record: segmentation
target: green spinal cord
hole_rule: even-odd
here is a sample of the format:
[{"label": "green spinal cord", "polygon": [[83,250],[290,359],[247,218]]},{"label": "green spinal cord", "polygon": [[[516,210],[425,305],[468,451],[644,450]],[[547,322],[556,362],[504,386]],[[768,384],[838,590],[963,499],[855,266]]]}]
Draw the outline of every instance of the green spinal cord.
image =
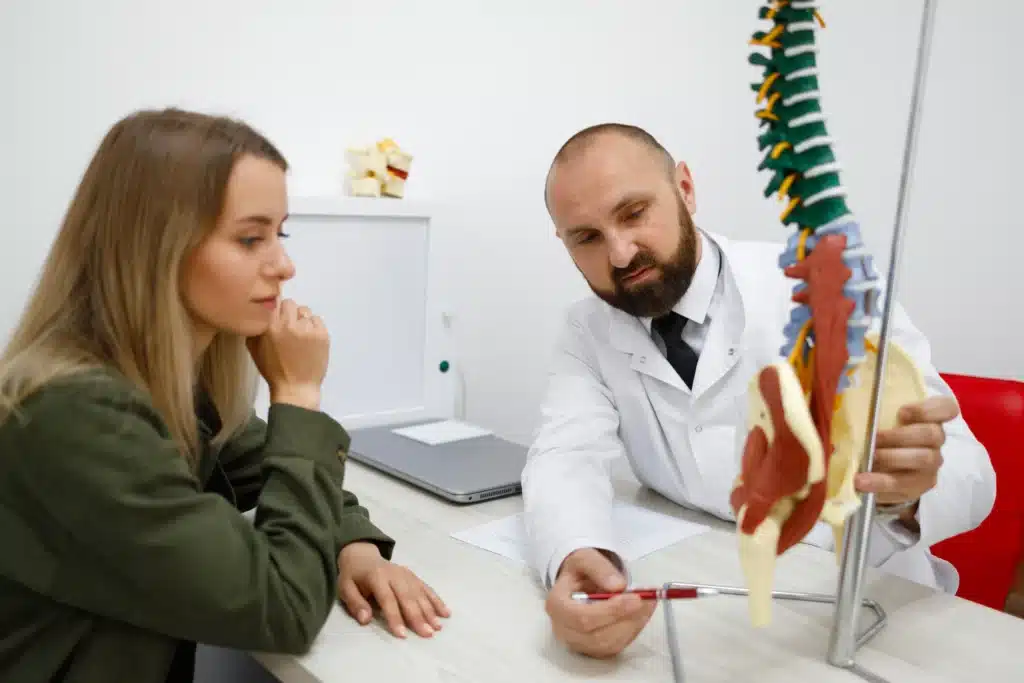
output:
[{"label": "green spinal cord", "polygon": [[752,86],[762,107],[758,112],[764,131],[757,139],[764,158],[757,170],[771,170],[772,176],[764,192],[766,198],[778,193],[787,202],[781,221],[810,231],[849,215],[839,175],[839,166],[833,153],[819,99],[815,35],[815,25],[819,20],[813,3],[794,0],[779,7],[762,7],[759,17],[773,21],[772,30],[755,32],[751,43],[758,46],[749,58],[750,64],[764,68],[763,81]]}]

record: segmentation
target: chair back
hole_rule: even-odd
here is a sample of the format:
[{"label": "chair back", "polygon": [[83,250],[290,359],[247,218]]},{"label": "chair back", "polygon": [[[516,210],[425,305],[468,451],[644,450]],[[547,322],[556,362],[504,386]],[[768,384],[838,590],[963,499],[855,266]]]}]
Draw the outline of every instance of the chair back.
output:
[{"label": "chair back", "polygon": [[993,510],[978,528],[935,544],[931,549],[933,554],[948,561],[956,567],[960,576],[958,596],[999,610],[1003,609],[1014,581],[1017,566],[1024,558],[1024,382],[947,373],[941,375],[950,386],[959,404],[962,416],[976,437],[987,448],[996,476],[996,496]]}]

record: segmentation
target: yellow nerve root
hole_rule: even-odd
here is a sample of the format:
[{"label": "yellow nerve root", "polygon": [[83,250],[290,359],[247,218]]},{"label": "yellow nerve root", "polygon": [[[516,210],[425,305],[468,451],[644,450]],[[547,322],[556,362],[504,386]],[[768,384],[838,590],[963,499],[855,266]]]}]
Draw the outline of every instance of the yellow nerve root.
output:
[{"label": "yellow nerve root", "polygon": [[797,257],[798,261],[803,261],[806,257],[806,244],[811,232],[810,228],[803,228],[801,232],[798,244]]},{"label": "yellow nerve root", "polygon": [[759,103],[766,97],[768,91],[774,83],[780,76],[779,72],[775,72],[767,77],[759,90],[756,101]]},{"label": "yellow nerve root", "polygon": [[801,198],[795,197],[791,199],[786,208],[780,216],[780,221],[785,221],[789,215],[801,202]]},{"label": "yellow nerve root", "polygon": [[771,155],[773,159],[778,159],[785,150],[792,147],[791,143],[787,141],[782,141],[774,146],[772,150]]},{"label": "yellow nerve root", "polygon": [[778,191],[780,200],[781,199],[788,196],[789,190],[793,183],[799,175],[796,173],[792,173],[787,176],[781,184]]}]

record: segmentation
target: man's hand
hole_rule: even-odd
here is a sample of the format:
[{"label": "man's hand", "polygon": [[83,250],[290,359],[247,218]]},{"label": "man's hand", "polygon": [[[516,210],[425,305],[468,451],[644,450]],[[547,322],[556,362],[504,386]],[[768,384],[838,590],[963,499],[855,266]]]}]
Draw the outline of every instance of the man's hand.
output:
[{"label": "man's hand", "polygon": [[597,592],[618,592],[626,589],[626,581],[620,571],[599,550],[588,548],[575,551],[566,558],[546,600],[546,610],[551,620],[555,637],[574,651],[597,658],[609,658],[618,654],[635,639],[650,619],[657,605],[656,601],[644,601],[635,595],[620,595],[609,600],[588,604],[573,601],[571,594],[576,591]]},{"label": "man's hand", "polygon": [[368,624],[372,616],[372,609],[368,600],[373,598],[379,606],[394,636],[405,638],[407,623],[419,636],[428,637],[442,628],[439,616],[450,617],[448,608],[432,589],[408,569],[384,559],[375,545],[367,542],[354,542],[344,547],[338,557],[339,576],[337,593],[350,615],[363,625]]},{"label": "man's hand", "polygon": [[[922,402],[903,406],[898,414],[899,426],[888,430],[880,430],[876,437],[876,451],[872,472],[858,474],[855,481],[857,491],[875,493],[878,504],[894,504],[917,500],[936,485],[938,473],[943,461],[941,449],[945,441],[944,423],[956,418],[960,414],[955,400],[948,397],[931,397]],[[905,511],[900,518],[911,523],[916,513],[916,505]]]}]

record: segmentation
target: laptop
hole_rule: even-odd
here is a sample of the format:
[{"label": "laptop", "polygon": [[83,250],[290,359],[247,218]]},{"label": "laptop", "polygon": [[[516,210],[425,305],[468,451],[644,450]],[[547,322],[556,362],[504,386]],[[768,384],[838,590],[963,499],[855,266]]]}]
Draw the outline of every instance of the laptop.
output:
[{"label": "laptop", "polygon": [[521,494],[521,475],[526,462],[528,448],[495,436],[488,431],[456,420],[428,420],[399,424],[349,429],[351,439],[349,458],[455,503],[468,504]]}]

